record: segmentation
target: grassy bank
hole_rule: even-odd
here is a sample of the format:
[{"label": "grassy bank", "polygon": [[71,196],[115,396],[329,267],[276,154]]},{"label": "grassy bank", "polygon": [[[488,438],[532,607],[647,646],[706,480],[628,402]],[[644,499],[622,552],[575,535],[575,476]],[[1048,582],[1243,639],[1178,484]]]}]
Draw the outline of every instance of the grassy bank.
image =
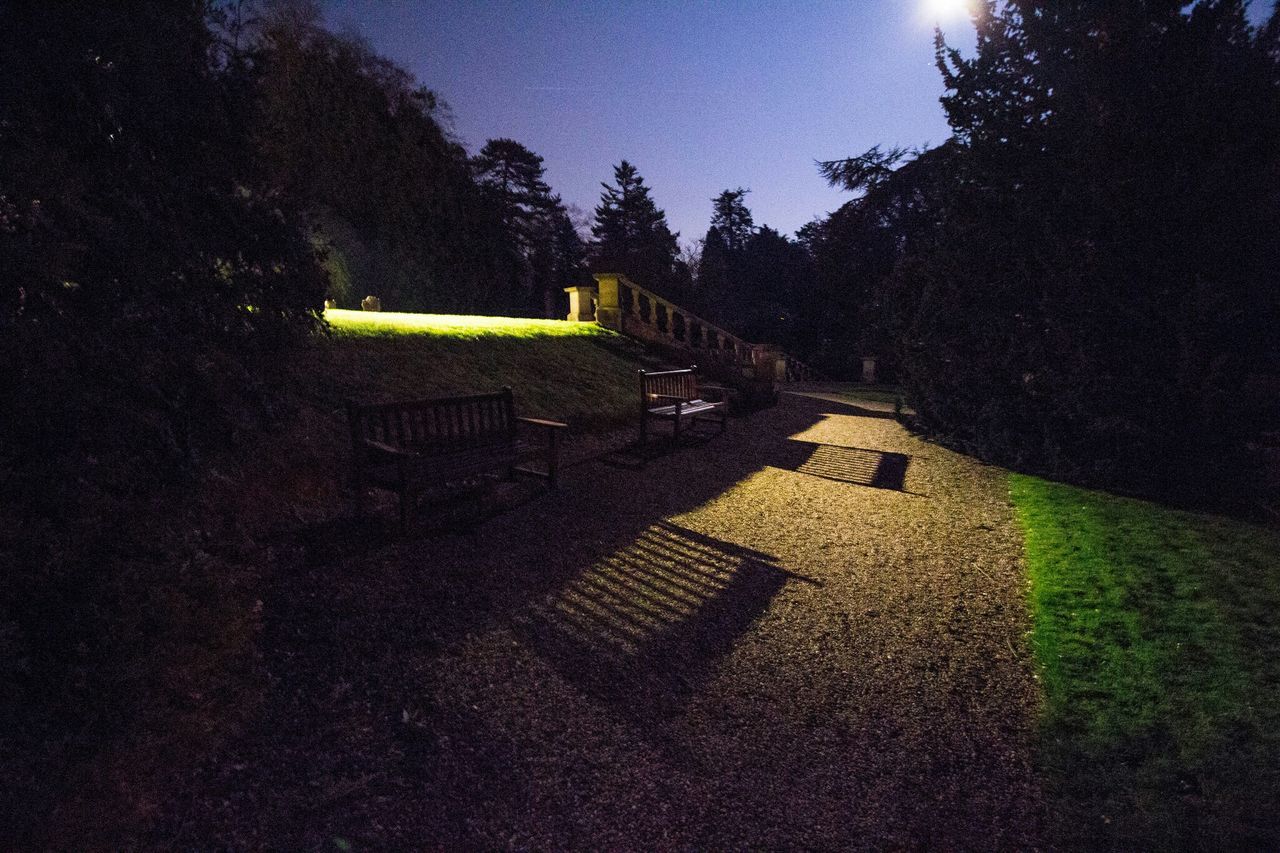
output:
[{"label": "grassy bank", "polygon": [[617,426],[635,419],[637,351],[630,342],[593,324],[511,318],[382,313],[332,310],[326,312],[329,329],[295,354],[288,366],[292,414],[285,429],[264,437],[251,454],[252,468],[233,480],[236,492],[222,496],[242,517],[267,518],[289,511],[291,521],[312,524],[346,513],[350,497],[344,491],[350,453],[345,410],[347,400],[361,403],[494,391],[505,385],[513,388],[518,414],[566,421],[578,432]]},{"label": "grassy bank", "polygon": [[517,318],[385,313],[331,310],[325,314],[332,334],[317,347],[315,367],[324,377],[320,397],[331,402],[336,396],[363,401],[496,390],[506,384],[513,388],[521,414],[562,419],[584,428],[620,423],[633,417],[636,401],[636,364],[630,356],[629,344],[615,334],[593,324]]},{"label": "grassy bank", "polygon": [[1280,845],[1280,621],[1280,534],[1238,521],[1169,510],[1152,504],[1014,475],[1010,490],[1025,531],[1034,625],[1032,641],[1043,679],[1045,703],[1039,756],[1051,809],[1050,836],[1067,848],[1158,849],[1274,849]]}]

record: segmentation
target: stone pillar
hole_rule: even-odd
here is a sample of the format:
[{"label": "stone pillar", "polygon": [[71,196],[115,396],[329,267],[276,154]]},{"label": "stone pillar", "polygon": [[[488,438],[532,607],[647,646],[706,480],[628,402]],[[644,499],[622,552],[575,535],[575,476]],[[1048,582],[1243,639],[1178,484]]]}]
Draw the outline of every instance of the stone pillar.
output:
[{"label": "stone pillar", "polygon": [[599,273],[592,275],[598,285],[596,319],[599,325],[619,332],[623,331],[619,288],[620,280],[625,281],[625,277],[616,273]]},{"label": "stone pillar", "polygon": [[867,355],[862,358],[862,370],[861,381],[867,383],[876,383],[876,367],[877,359],[875,356]]},{"label": "stone pillar", "polygon": [[758,370],[756,374],[762,378],[769,377],[778,382],[786,382],[787,376],[786,356],[778,346],[767,345],[757,345],[754,349],[754,360]]},{"label": "stone pillar", "polygon": [[575,286],[564,288],[565,292],[569,294],[570,308],[567,320],[578,322],[594,322],[596,318],[596,309],[595,305],[598,294],[598,288],[591,286]]}]

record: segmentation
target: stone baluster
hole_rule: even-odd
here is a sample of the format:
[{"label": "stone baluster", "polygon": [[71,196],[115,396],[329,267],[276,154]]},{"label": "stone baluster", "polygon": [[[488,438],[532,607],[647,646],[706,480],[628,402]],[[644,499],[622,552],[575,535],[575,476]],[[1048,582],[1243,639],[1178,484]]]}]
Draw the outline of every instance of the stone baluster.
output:
[{"label": "stone baluster", "polygon": [[642,320],[640,296],[639,290],[634,287],[630,288],[632,311],[632,315],[639,320]]}]

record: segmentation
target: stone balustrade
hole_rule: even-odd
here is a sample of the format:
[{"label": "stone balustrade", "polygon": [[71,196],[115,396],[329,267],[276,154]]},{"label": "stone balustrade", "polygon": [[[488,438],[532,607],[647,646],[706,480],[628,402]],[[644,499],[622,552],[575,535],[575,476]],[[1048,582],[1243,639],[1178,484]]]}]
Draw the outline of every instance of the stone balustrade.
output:
[{"label": "stone balustrade", "polygon": [[744,364],[754,364],[762,347],[746,341],[674,304],[662,297],[634,283],[623,274],[601,273],[593,276],[597,282],[596,294],[597,306],[595,318],[601,325],[635,337],[674,345],[707,354],[711,358],[728,360]]},{"label": "stone balustrade", "polygon": [[618,273],[599,273],[592,275],[598,285],[566,288],[570,298],[569,321],[594,321],[605,327],[638,339],[680,347],[698,353],[698,358],[742,368],[757,377],[762,369],[779,382],[815,380],[819,377],[808,366],[789,356],[776,346],[750,343],[676,305]]}]

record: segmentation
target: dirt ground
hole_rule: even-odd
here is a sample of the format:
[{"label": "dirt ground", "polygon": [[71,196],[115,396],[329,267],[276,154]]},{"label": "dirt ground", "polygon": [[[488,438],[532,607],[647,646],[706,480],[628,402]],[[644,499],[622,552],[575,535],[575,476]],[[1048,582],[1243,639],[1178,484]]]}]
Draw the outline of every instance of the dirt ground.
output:
[{"label": "dirt ground", "polygon": [[788,394],[778,407],[730,422],[727,435],[662,454],[642,467],[617,454],[571,466],[554,494],[528,483],[497,497],[516,506],[461,528],[428,509],[415,536],[369,546],[354,529],[305,545],[282,545],[279,579],[264,606],[266,699],[250,725],[172,793],[137,844],[147,847],[657,849],[829,848],[1023,849],[1038,846],[1042,806],[1029,759],[1037,695],[1029,649],[1021,545],[1002,472],[910,436],[892,417],[891,406]]}]

